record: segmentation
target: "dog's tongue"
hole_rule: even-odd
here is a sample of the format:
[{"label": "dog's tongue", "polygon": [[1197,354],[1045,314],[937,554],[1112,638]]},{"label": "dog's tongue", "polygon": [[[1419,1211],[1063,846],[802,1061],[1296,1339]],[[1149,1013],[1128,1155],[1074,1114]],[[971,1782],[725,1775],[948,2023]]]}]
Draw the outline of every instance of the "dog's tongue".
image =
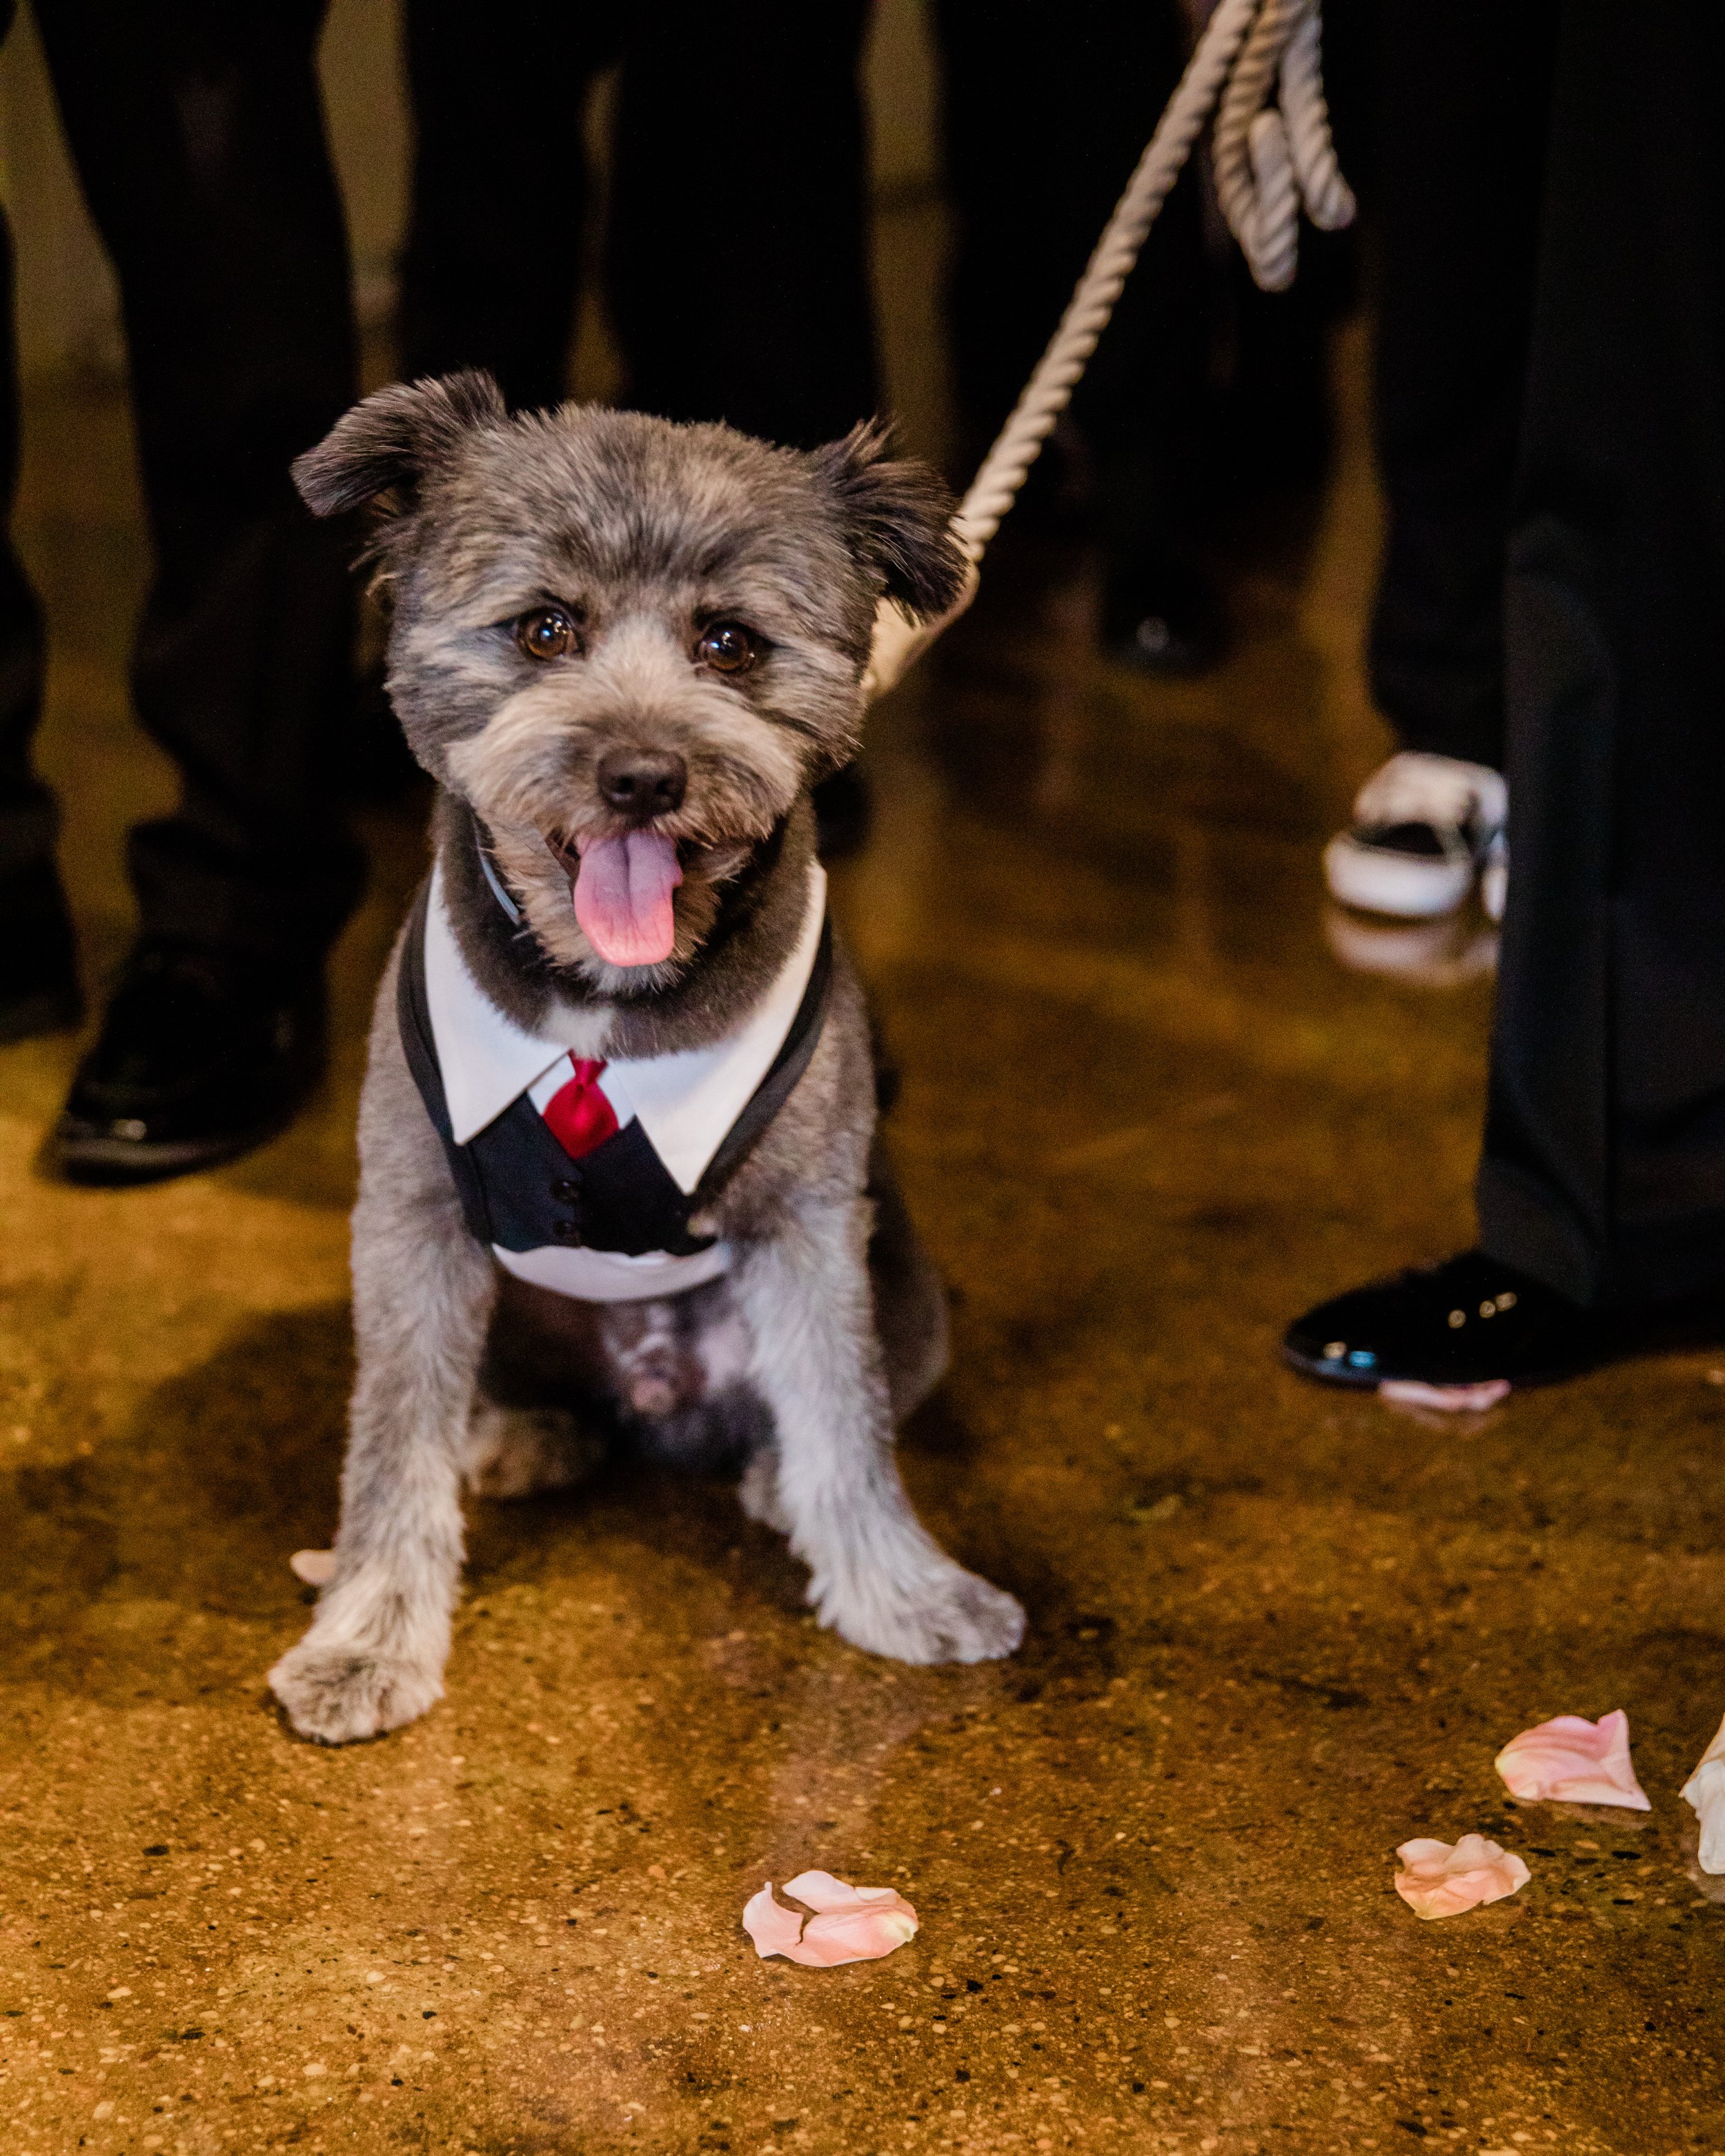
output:
[{"label": "dog's tongue", "polygon": [[634,830],[624,835],[592,839],[581,848],[579,870],[572,891],[578,923],[599,956],[611,964],[629,967],[657,963],[670,957],[675,937],[672,893],[682,879],[673,840],[656,833]]}]

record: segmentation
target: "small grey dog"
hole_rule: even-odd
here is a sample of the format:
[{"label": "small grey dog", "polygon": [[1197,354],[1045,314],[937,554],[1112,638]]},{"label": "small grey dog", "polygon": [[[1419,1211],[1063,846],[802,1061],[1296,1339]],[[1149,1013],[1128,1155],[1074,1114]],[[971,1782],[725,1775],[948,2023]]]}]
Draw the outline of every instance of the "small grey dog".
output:
[{"label": "small grey dog", "polygon": [[720,426],[684,426],[588,406],[511,418],[488,377],[471,372],[386,389],[360,403],[295,469],[305,501],[321,516],[374,506],[372,555],[392,606],[388,689],[414,753],[438,783],[434,871],[393,956],[377,1005],[361,1109],[352,1259],[358,1360],[334,1569],[308,1633],[270,1675],[294,1727],[331,1744],[370,1737],[418,1717],[440,1696],[463,1550],[461,1485],[512,1495],[572,1479],[603,1430],[630,1432],[661,1455],[741,1461],[744,1508],[788,1535],[820,1619],[860,1648],[912,1662],[973,1661],[1012,1652],[1024,1627],[1017,1602],[947,1558],[915,1517],[896,1468],[893,1429],[945,1368],[946,1306],[875,1137],[875,1078],[861,992],[826,922],[809,791],[855,752],[875,608],[884,594],[921,619],[950,604],[963,576],[942,487],[923,467],[888,459],[877,426],[809,454],[772,447]]}]

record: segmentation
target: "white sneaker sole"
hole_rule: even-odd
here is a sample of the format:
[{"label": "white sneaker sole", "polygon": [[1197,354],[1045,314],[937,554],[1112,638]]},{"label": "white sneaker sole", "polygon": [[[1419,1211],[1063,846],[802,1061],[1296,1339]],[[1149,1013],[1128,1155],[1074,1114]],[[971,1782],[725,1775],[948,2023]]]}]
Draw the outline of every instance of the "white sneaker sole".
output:
[{"label": "white sneaker sole", "polygon": [[1330,905],[1322,909],[1323,936],[1332,954],[1349,972],[1388,978],[1424,988],[1449,989],[1493,973],[1500,941],[1495,929],[1475,928],[1453,917],[1392,924],[1368,921],[1358,911]]},{"label": "white sneaker sole", "polygon": [[1489,855],[1480,873],[1480,893],[1482,909],[1494,924],[1502,924],[1505,913],[1509,865],[1507,849],[1500,849]]},{"label": "white sneaker sole", "polygon": [[1348,831],[1333,836],[1323,851],[1325,884],[1337,902],[1358,911],[1407,920],[1432,920],[1453,913],[1465,903],[1476,881],[1472,861],[1445,859],[1425,860],[1359,844]]}]

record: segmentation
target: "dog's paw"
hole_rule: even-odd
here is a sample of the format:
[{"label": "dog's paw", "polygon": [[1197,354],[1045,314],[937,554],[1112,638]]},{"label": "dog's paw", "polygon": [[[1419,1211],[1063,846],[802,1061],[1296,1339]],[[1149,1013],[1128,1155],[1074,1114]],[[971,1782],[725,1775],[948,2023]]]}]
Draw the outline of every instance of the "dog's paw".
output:
[{"label": "dog's paw", "polygon": [[1011,1594],[954,1564],[906,1585],[888,1581],[875,1582],[864,1590],[841,1597],[827,1589],[811,1591],[822,1620],[852,1644],[871,1653],[915,1664],[973,1663],[1009,1656],[1022,1643],[1026,1621],[1023,1608]]},{"label": "dog's paw", "polygon": [[282,1658],[270,1672],[268,1682],[295,1732],[325,1745],[337,1745],[375,1737],[418,1718],[443,1695],[440,1670],[401,1656],[379,1654],[357,1645],[320,1641],[314,1632]]},{"label": "dog's paw", "polygon": [[585,1478],[601,1460],[603,1448],[573,1414],[557,1409],[504,1409],[483,1401],[476,1405],[470,1419],[462,1453],[462,1476],[468,1489],[477,1496],[498,1499],[519,1499],[545,1490],[569,1486]]},{"label": "dog's paw", "polygon": [[746,1517],[778,1532],[789,1534],[791,1523],[783,1505],[779,1490],[778,1452],[772,1444],[762,1444],[752,1454],[742,1472],[737,1491],[739,1503]]}]

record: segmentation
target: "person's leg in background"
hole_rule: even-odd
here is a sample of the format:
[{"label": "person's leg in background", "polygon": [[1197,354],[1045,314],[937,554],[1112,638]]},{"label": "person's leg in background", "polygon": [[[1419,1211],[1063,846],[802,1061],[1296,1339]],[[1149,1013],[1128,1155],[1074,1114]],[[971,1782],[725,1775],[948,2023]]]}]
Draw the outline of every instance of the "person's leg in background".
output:
[{"label": "person's leg in background", "polygon": [[[81,1012],[70,918],[54,861],[57,814],[52,797],[32,767],[31,748],[44,692],[44,644],[41,611],[9,537],[18,460],[18,385],[13,325],[13,254],[9,226],[0,212],[0,1044],[75,1024]],[[0,41],[9,29],[16,12],[11,0],[0,0]]]},{"label": "person's leg in background", "polygon": [[593,80],[621,49],[616,9],[554,0],[408,0],[404,28],[415,140],[409,228],[402,270],[401,371],[407,380],[478,366],[493,373],[512,408],[540,408],[562,401],[578,294],[589,193],[583,116]]},{"label": "person's leg in background", "polygon": [[1379,133],[1372,197],[1378,237],[1375,421],[1388,521],[1368,652],[1373,701],[1397,737],[1399,752],[1360,789],[1352,827],[1332,840],[1324,860],[1332,896],[1362,910],[1411,918],[1445,916],[1463,904],[1479,879],[1488,911],[1501,918],[1506,877],[1502,595],[1510,502],[1526,374],[1557,0],[1507,7],[1465,0],[1436,11],[1418,0],[1385,0],[1378,68]]},{"label": "person's leg in background", "polygon": [[[872,317],[866,266],[865,141],[858,74],[868,12],[864,0],[809,8],[792,0],[661,0],[637,10],[558,6],[554,0],[409,0],[406,32],[417,140],[410,237],[403,268],[403,367],[408,377],[475,364],[493,372],[512,406],[549,404],[562,397],[590,192],[579,115],[593,77],[621,57],[604,255],[612,325],[624,353],[628,404],[675,419],[716,419],[800,447],[839,436],[875,408]],[[552,67],[556,95],[523,95],[523,68]]]},{"label": "person's leg in background", "polygon": [[[860,0],[658,0],[633,23],[620,79],[606,257],[611,316],[625,360],[625,403],[680,421],[721,421],[774,441],[804,449],[840,437],[875,410],[879,397],[867,243],[868,167],[860,72],[870,10]],[[819,848],[828,860],[856,850],[867,835],[870,798],[855,764],[823,780],[814,791]]]},{"label": "person's leg in background", "polygon": [[[402,259],[397,320],[398,374],[409,381],[476,366],[493,374],[512,409],[542,409],[562,401],[579,295],[591,193],[585,136],[586,106],[595,78],[620,46],[612,0],[583,5],[564,0],[406,0],[402,26],[413,137],[408,230]],[[393,798],[416,783],[418,769],[387,698],[380,654],[361,682],[359,742],[365,779],[373,798]],[[528,86],[536,68],[555,77],[555,90],[540,95]]]},{"label": "person's leg in background", "polygon": [[1629,29],[1604,0],[1567,0],[1527,411],[1510,540],[1507,622],[1517,867],[1504,936],[1480,1204],[1483,1247],[1587,1305],[1638,1304],[1725,1287],[1725,144],[1712,90],[1725,62],[1725,20],[1671,0],[1650,0]]},{"label": "person's leg in background", "polygon": [[[613,6],[578,11],[547,0],[408,0],[409,77],[417,131],[412,226],[403,280],[403,364],[408,377],[480,365],[495,373],[511,405],[532,408],[561,399],[576,309],[589,187],[579,115],[593,76],[621,56],[605,256],[611,322],[625,359],[624,403],[677,420],[719,420],[803,448],[841,435],[875,408],[872,315],[866,259],[866,168],[859,69],[868,15],[865,0],[834,0],[814,8],[793,0],[662,0],[627,15]],[[824,852],[830,857],[859,844],[867,825],[867,797],[854,770],[825,781],[815,795]],[[553,54],[560,85],[556,98],[522,98],[523,59]]]},{"label": "person's leg in background", "polygon": [[724,420],[744,431],[803,449],[839,437],[875,411],[878,397],[867,251],[867,166],[860,69],[870,9],[860,0],[659,0],[632,18],[620,86],[606,263],[612,316],[625,360],[628,403],[675,419]]},{"label": "person's leg in background", "polygon": [[1517,1379],[1598,1361],[1637,1334],[1646,1314],[1692,1297],[1712,1324],[1725,1282],[1725,393],[1719,361],[1725,310],[1725,149],[1712,96],[1725,58],[1725,22],[1671,0],[1651,0],[1630,24],[1604,0],[1565,0],[1558,33],[1527,385],[1510,522],[1506,636],[1508,773],[1516,814],[1516,863],[1506,916],[1478,1196],[1481,1248],[1435,1270],[1323,1305],[1291,1329],[1290,1357],[1312,1373],[1360,1383],[1389,1377]]},{"label": "person's leg in background", "polygon": [[[947,188],[958,224],[948,295],[964,469],[973,469],[1017,400],[1185,62],[1185,28],[1178,6],[1089,0],[1054,16],[1029,0],[939,0],[934,15],[942,55]],[[1105,634],[1129,657],[1173,672],[1203,665],[1216,654],[1222,637],[1219,599],[1194,558],[1215,454],[1211,336],[1214,309],[1196,187],[1189,178],[1167,203],[1024,506],[1066,504],[1084,495],[1106,554]]]},{"label": "person's leg in background", "polygon": [[134,829],[129,850],[141,932],[55,1135],[61,1167],[80,1179],[135,1180],[186,1171],[244,1150],[286,1122],[315,1081],[322,1061],[322,959],[361,891],[363,862],[336,808],[334,773],[351,711],[352,616],[345,535],[316,524],[295,498],[288,468],[352,399],[356,370],[344,224],[326,150],[314,59],[322,0],[259,0],[228,10],[191,0],[39,0],[38,16],[66,133],[87,198],[121,283],[155,574],[138,634],[133,686],[140,720],[178,766],[183,795],[176,814]]}]

